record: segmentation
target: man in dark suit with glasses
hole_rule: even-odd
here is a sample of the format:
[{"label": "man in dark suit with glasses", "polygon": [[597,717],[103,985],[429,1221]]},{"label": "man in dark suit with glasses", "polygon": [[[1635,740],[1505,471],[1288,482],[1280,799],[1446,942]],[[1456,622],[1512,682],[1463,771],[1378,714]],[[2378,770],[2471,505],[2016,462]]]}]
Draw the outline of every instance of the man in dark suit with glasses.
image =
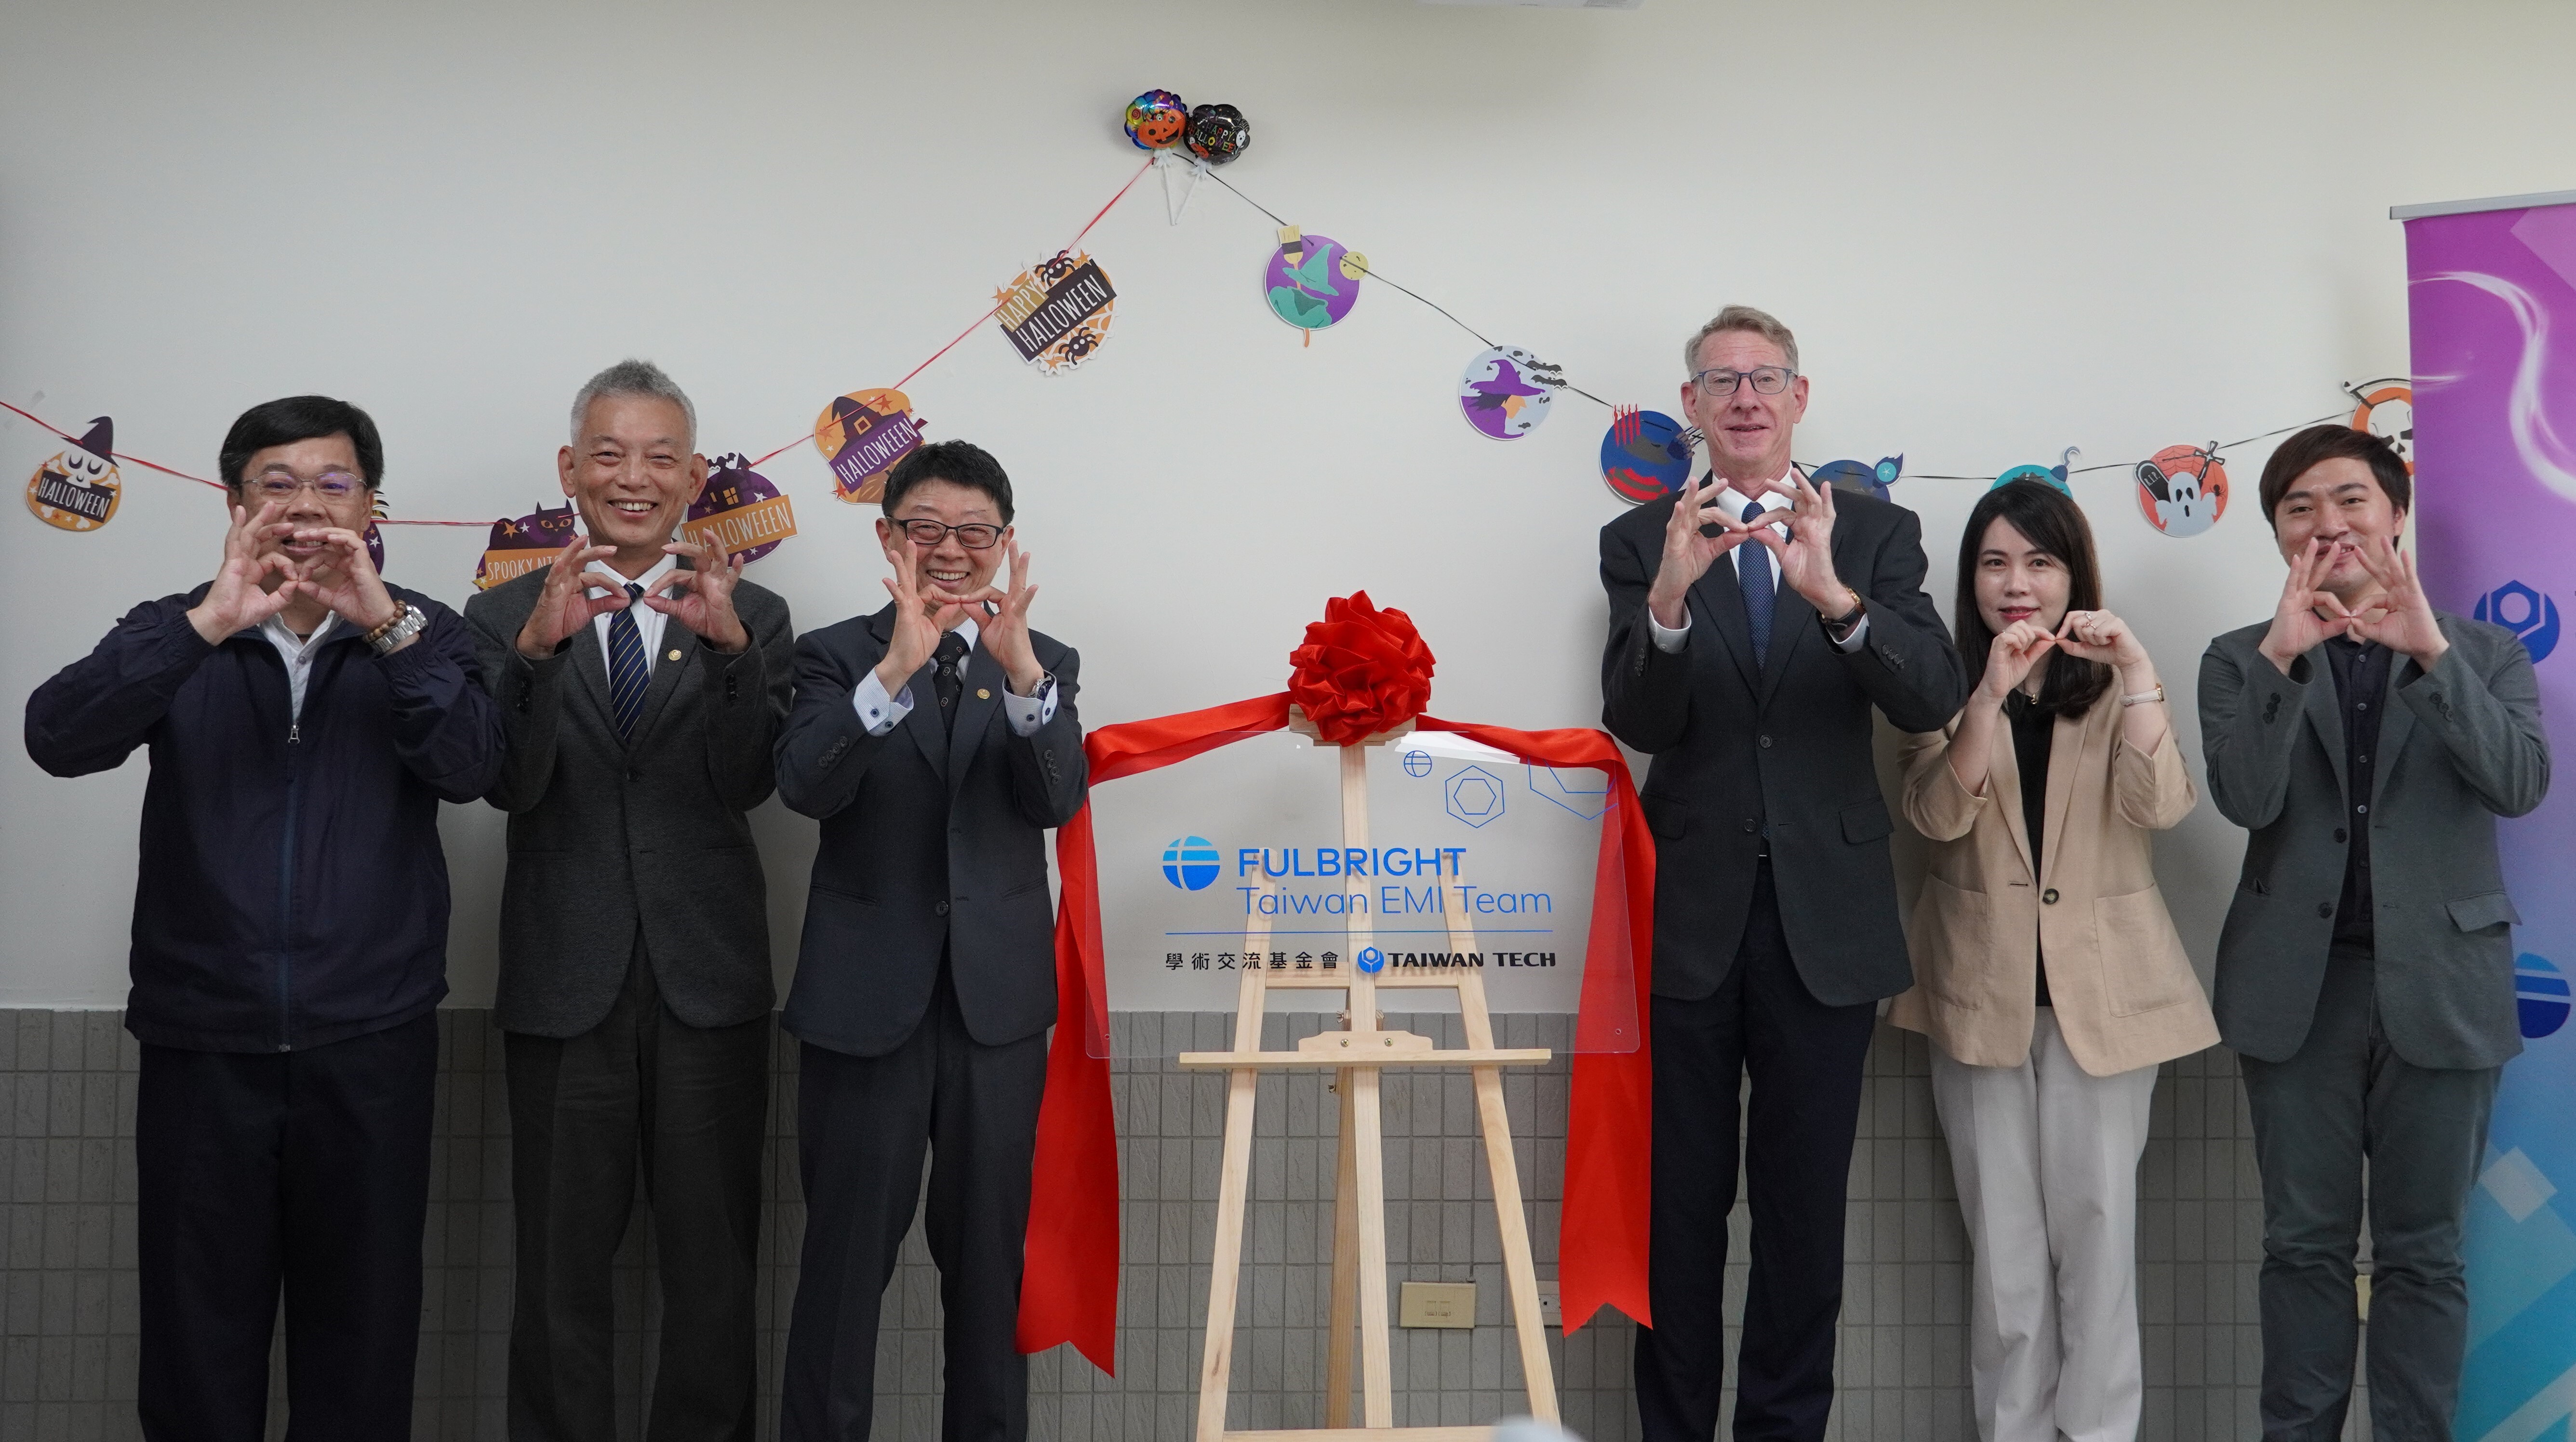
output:
[{"label": "man in dark suit with glasses", "polygon": [[1872,763],[1873,707],[1904,731],[1937,730],[1960,708],[1966,686],[1962,665],[1928,596],[1917,518],[1890,503],[1810,484],[1791,464],[1791,437],[1809,394],[1790,331],[1761,310],[1728,306],[1687,343],[1683,408],[1707,437],[1710,474],[1603,527],[1599,545],[1611,623],[1604,663],[1605,725],[1627,745],[1654,756],[1640,799],[1658,846],[1650,1039],[1654,1077],[1649,1329],[1640,1331],[1634,1372],[1645,1436],[1655,1442],[1708,1442],[1717,1424],[1723,1372],[1723,1274],[1739,1163],[1739,1087],[1752,1078],[1745,1138],[1753,1230],[1734,1428],[1737,1438],[1821,1438],[1831,1409],[1835,1329],[1841,1298],[1846,1178],[1877,1002],[1912,984],[1886,839],[1893,827]]},{"label": "man in dark suit with glasses", "polygon": [[885,609],[808,634],[797,643],[795,706],[777,748],[778,788],[787,805],[822,822],[795,979],[782,1024],[801,1041],[798,1144],[808,1217],[786,1360],[780,1427],[785,1442],[869,1436],[880,1300],[920,1199],[924,1148],[932,1152],[925,1231],[940,1272],[946,1330],[945,1437],[1025,1438],[1027,1371],[1015,1335],[1036,1126],[1056,1001],[1044,832],[1069,820],[1086,797],[1087,769],[1075,703],[1078,655],[1028,626],[1030,560],[1016,548],[1010,479],[986,451],[952,440],[918,448],[889,473],[877,531],[894,572]]}]

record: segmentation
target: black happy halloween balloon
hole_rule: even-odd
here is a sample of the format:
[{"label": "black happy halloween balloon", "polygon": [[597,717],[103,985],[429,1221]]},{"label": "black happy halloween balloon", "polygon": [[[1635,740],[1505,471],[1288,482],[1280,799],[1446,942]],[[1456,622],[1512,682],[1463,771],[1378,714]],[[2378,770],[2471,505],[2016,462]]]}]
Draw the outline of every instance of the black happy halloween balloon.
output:
[{"label": "black happy halloween balloon", "polygon": [[1212,165],[1227,164],[1248,147],[1250,139],[1248,122],[1236,107],[1225,104],[1202,104],[1191,110],[1184,142],[1189,152]]}]

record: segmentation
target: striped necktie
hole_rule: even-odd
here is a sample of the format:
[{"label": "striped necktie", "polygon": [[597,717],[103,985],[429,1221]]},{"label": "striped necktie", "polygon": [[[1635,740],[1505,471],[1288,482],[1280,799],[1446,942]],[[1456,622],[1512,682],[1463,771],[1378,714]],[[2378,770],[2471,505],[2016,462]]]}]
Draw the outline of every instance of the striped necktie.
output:
[{"label": "striped necktie", "polygon": [[628,583],[625,587],[630,606],[617,612],[609,624],[610,695],[614,717],[621,739],[630,739],[642,712],[649,681],[650,667],[631,608],[644,592],[640,584]]}]

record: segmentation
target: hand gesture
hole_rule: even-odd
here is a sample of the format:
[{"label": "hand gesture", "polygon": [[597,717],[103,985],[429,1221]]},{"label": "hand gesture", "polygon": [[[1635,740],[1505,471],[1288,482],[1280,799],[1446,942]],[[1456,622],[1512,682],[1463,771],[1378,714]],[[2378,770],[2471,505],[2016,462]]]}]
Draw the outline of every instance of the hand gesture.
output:
[{"label": "hand gesture", "polygon": [[[222,560],[204,599],[187,613],[192,626],[212,645],[241,630],[260,625],[293,602],[294,567],[281,553],[260,554],[262,542],[289,529],[276,523],[285,503],[268,499],[253,516],[242,506],[231,507]],[[266,583],[274,575],[276,585]]]},{"label": "hand gesture", "polygon": [[2413,658],[2424,669],[2429,671],[2449,647],[2419,582],[2413,557],[2398,550],[2390,537],[2375,537],[2363,542],[2357,554],[2364,568],[2381,589],[2381,594],[2358,613],[2348,613],[2345,632],[2355,639],[2386,645],[2390,650]]},{"label": "hand gesture", "polygon": [[671,571],[664,584],[683,593],[672,597],[647,593],[642,603],[675,620],[718,652],[737,653],[747,648],[750,640],[733,607],[732,596],[744,563],[739,555],[718,554],[712,546],[689,542],[666,543],[664,551],[689,557],[694,568]]},{"label": "hand gesture", "polygon": [[[1680,629],[1686,617],[1686,593],[1720,557],[1751,538],[1751,531],[1719,501],[1726,489],[1712,478],[1704,489],[1697,479],[1687,479],[1667,522],[1661,559],[1649,590],[1647,605],[1655,620],[1669,629]],[[1714,538],[1702,533],[1712,523],[1724,529]]]},{"label": "hand gesture", "polygon": [[1779,565],[1782,580],[1830,620],[1850,611],[1857,594],[1838,577],[1830,552],[1836,512],[1832,486],[1818,487],[1792,469],[1785,478],[1767,483],[1765,489],[1791,499],[1791,512],[1786,539],[1758,517],[1751,537],[1772,550]]},{"label": "hand gesture", "polygon": [[[612,577],[587,574],[586,567],[614,554],[615,547],[585,545],[586,538],[576,536],[561,549],[550,567],[545,585],[515,643],[519,654],[534,662],[553,656],[561,645],[598,617],[626,608],[630,600]],[[605,586],[610,590],[607,596],[590,598],[589,590]]]},{"label": "hand gesture", "polygon": [[2127,622],[2107,610],[2068,610],[2055,634],[2060,651],[2080,659],[2106,663],[2126,674],[2145,668],[2152,670],[2152,664],[2142,644],[2137,640]]},{"label": "hand gesture", "polygon": [[1994,637],[1989,649],[1985,671],[1977,689],[1979,698],[1992,707],[2001,705],[2013,690],[2023,684],[2048,650],[2060,644],[2060,638],[2030,620],[2017,621]]},{"label": "hand gesture", "polygon": [[897,695],[919,669],[929,661],[948,627],[945,623],[958,599],[945,592],[922,585],[912,545],[898,533],[885,552],[897,575],[883,581],[895,603],[888,650],[874,671],[888,696]]},{"label": "hand gesture", "polygon": [[[989,585],[972,595],[953,598],[959,605],[997,603],[994,613],[979,619],[978,643],[1004,669],[1011,692],[1022,697],[1033,696],[1045,673],[1034,657],[1025,616],[1038,588],[1026,580],[1032,556],[1022,554],[1014,541],[1005,542],[1010,585],[1007,591]],[[947,592],[934,593],[945,599]]]},{"label": "hand gesture", "polygon": [[403,605],[392,598],[384,586],[359,533],[340,527],[310,527],[293,530],[293,539],[318,544],[320,548],[300,569],[300,573],[285,588],[314,599],[362,631],[371,631],[402,617]]},{"label": "hand gesture", "polygon": [[[2331,569],[2334,561],[2334,542],[2319,536],[2289,562],[2289,571],[2271,624],[2257,650],[2286,676],[2294,660],[2331,636],[2344,632],[2350,614],[2339,599],[2317,585]],[[2318,613],[2321,606],[2334,613],[2332,620]]]}]

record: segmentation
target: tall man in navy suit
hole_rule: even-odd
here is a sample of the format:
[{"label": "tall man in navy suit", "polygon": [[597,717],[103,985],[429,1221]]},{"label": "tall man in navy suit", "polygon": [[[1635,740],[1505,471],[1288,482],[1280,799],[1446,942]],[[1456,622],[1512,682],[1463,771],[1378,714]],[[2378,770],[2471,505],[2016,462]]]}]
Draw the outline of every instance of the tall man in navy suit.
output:
[{"label": "tall man in navy suit", "polygon": [[[879,1303],[919,1201],[924,1148],[933,1152],[925,1232],[940,1272],[946,1328],[945,1439],[1014,1442],[1027,1436],[1026,1367],[1014,1339],[1036,1127],[1056,998],[1043,832],[1070,819],[1085,799],[1087,770],[1076,705],[1078,655],[1028,626],[1028,560],[1015,545],[1011,481],[989,453],[956,440],[915,450],[889,473],[877,532],[895,572],[886,609],[807,634],[797,643],[795,704],[777,747],[778,788],[787,805],[822,822],[795,979],[782,1024],[800,1040],[799,1157],[808,1215],[780,1409],[784,1442],[857,1442],[871,1431]],[[1011,561],[1007,590],[993,584],[1003,559]]]},{"label": "tall man in navy suit", "polygon": [[1634,1374],[1645,1435],[1654,1442],[1708,1442],[1717,1426],[1723,1366],[1722,1282],[1739,1159],[1739,1087],[1750,1073],[1749,1159],[1752,1244],[1734,1428],[1736,1438],[1821,1438],[1831,1410],[1834,1333],[1841,1298],[1846,1177],[1876,1003],[1912,984],[1886,840],[1893,827],[1872,763],[1872,707],[1904,731],[1937,730],[1959,709],[1967,687],[1962,665],[1922,584],[1927,569],[1914,514],[1887,502],[1813,486],[1791,466],[1792,433],[1809,396],[1792,333],[1764,311],[1730,305],[1687,343],[1682,406],[1707,437],[1711,474],[1606,525],[1599,539],[1611,628],[1604,660],[1605,725],[1627,745],[1654,756],[1640,799],[1658,846],[1651,1027],[1654,1101],[1649,1287],[1654,1326],[1639,1335]]}]

